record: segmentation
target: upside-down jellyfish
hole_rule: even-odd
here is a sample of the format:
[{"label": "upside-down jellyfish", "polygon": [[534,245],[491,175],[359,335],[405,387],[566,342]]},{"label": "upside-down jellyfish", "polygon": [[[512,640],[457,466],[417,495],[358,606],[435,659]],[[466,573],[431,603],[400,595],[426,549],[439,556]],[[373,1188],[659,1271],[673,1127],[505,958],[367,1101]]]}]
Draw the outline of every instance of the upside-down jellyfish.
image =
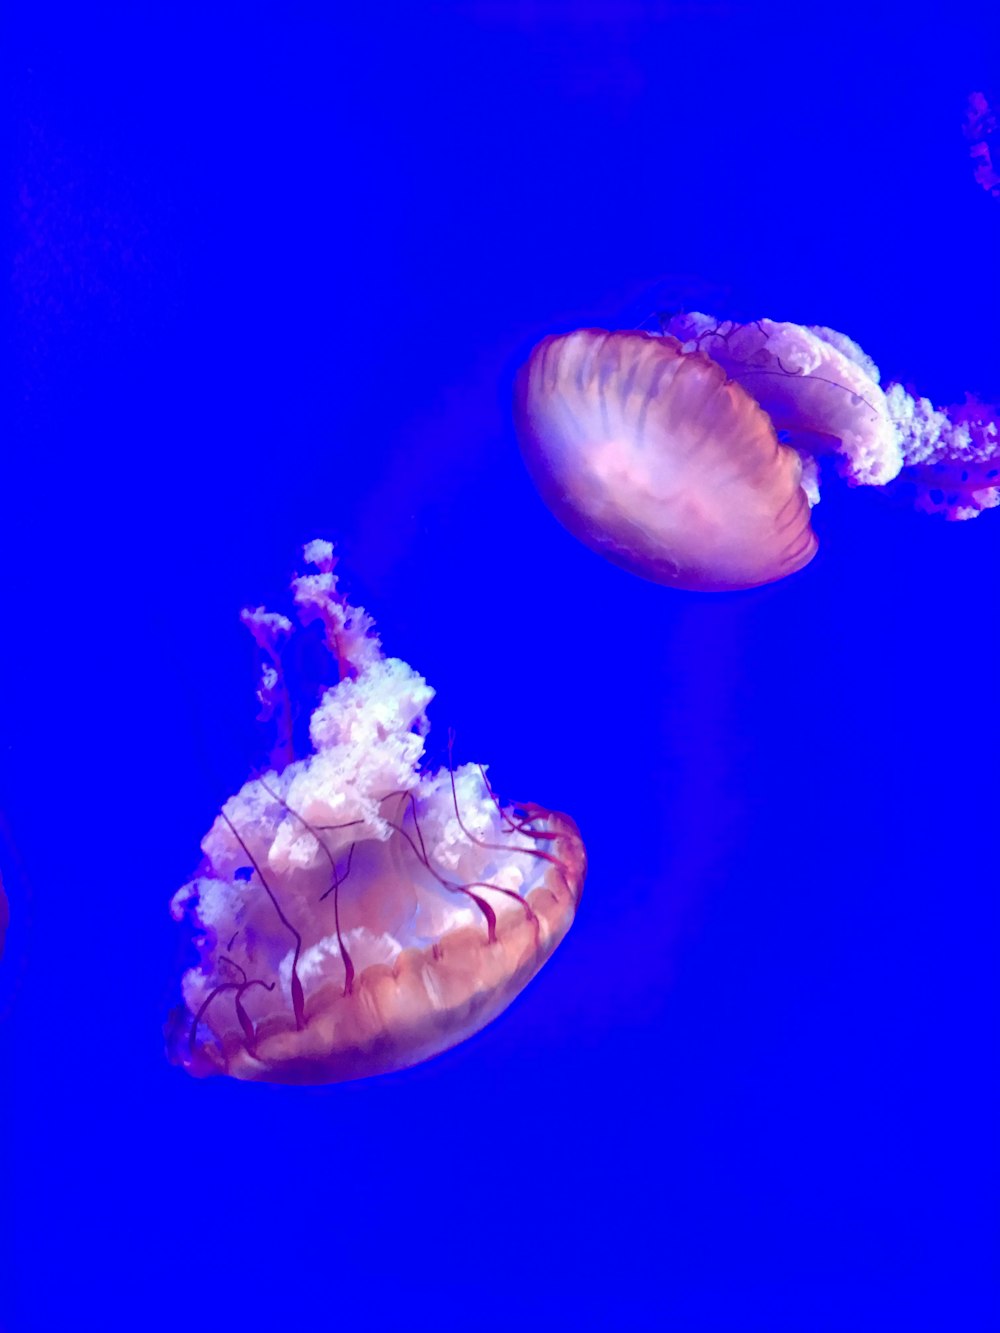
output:
[{"label": "upside-down jellyfish", "polygon": [[517,378],[514,420],[526,465],[548,506],[574,535],[616,563],[654,581],[694,590],[736,590],[776,581],[804,567],[818,550],[809,509],[819,501],[820,462],[828,456],[850,485],[906,487],[918,508],[954,519],[966,519],[1000,503],[1000,442],[997,410],[976,401],[940,410],[894,383],[883,392],[877,366],[851,339],[830,329],[759,320],[744,325],[692,313],[671,319],[660,333],[587,329],[542,340]]},{"label": "upside-down jellyfish", "polygon": [[[572,819],[534,805],[502,806],[479,764],[431,772],[421,770],[432,690],[405,662],[384,656],[370,617],[339,592],[332,545],[316,540],[304,549],[315,571],[292,581],[298,623],[259,608],[242,614],[266,659],[259,694],[265,716],[279,721],[278,762],[228,800],[202,843],[204,859],[197,876],[172,898],[171,915],[192,925],[199,962],[182,977],[183,1002],[166,1027],[172,1060],[198,1076],[223,1072],[240,1079],[288,1083],[330,1083],[401,1069],[440,1053],[482,1028],[504,1009],[544,964],[572,924],[583,886],[586,853]],[[282,663],[292,637],[306,635],[318,625],[338,676],[309,715],[310,755],[290,759],[292,702]]]}]

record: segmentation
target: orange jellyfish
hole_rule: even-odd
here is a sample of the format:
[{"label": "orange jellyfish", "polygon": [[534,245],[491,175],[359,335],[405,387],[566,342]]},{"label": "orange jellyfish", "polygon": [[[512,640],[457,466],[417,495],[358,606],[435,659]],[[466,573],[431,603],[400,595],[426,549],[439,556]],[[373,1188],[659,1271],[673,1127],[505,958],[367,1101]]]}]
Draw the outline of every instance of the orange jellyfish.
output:
[{"label": "orange jellyfish", "polygon": [[[384,657],[369,616],[339,593],[331,544],[315,541],[304,552],[315,571],[292,581],[299,625],[258,608],[242,615],[266,657],[259,694],[264,716],[278,719],[277,762],[227,801],[204,840],[201,871],[172,898],[171,913],[192,926],[198,961],[182,978],[183,1003],[167,1023],[168,1055],[190,1073],[283,1083],[325,1084],[398,1070],[442,1052],[484,1027],[522,990],[560,943],[573,921],[583,886],[586,853],[570,818],[533,805],[501,805],[479,764],[432,772],[421,769],[432,689],[403,661]],[[310,754],[291,759],[291,704],[281,661],[292,637],[319,625],[337,680],[323,691],[309,719]]]},{"label": "orange jellyfish", "polygon": [[785,577],[810,562],[817,548],[798,454],[778,441],[773,423],[752,396],[703,351],[686,351],[675,337],[591,329],[545,339],[536,347],[518,380],[515,396],[516,423],[526,464],[545,501],[564,525],[578,538],[616,563],[657,582],[696,591],[753,587]]},{"label": "orange jellyfish", "polygon": [[849,485],[904,488],[918,508],[954,519],[969,518],[1000,503],[1000,440],[997,408],[977,401],[939,410],[895,383],[882,390],[877,366],[850,338],[831,329],[761,319],[742,324],[687,313],[669,320],[662,334],[587,329],[545,339],[534,349],[515,386],[515,422],[526,465],[544,499],[566,528],[588,545],[634,573],[679,588],[705,591],[747,588],[776,581],[805,567],[818,550],[809,510],[818,502],[821,463],[828,458]]}]

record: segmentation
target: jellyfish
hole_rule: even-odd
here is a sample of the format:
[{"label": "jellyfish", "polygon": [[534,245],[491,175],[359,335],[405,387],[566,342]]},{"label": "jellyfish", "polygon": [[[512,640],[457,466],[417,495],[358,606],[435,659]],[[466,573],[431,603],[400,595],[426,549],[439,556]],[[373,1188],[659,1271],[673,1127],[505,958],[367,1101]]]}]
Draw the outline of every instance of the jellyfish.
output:
[{"label": "jellyfish", "polygon": [[[587,862],[579,832],[570,817],[532,804],[502,804],[481,764],[454,764],[452,736],[447,768],[427,772],[423,760],[432,688],[402,660],[385,657],[371,618],[339,590],[332,544],[315,540],[304,548],[310,572],[292,580],[297,622],[259,607],[242,615],[262,652],[261,717],[274,721],[277,737],[269,770],[252,777],[224,805],[202,843],[203,861],[195,877],[172,897],[171,914],[190,926],[197,960],[182,978],[182,999],[166,1025],[169,1058],[192,1073],[280,1083],[326,1084],[398,1070],[430,1058],[480,1030],[506,1008],[549,958],[575,919]],[[293,642],[317,629],[334,678],[309,714],[307,754],[296,758],[293,746],[294,701],[284,663]]]},{"label": "jellyfish", "polygon": [[516,379],[514,419],[525,463],[544,500],[569,532],[614,562],[653,581],[688,590],[720,591],[755,587],[785,578],[806,566],[819,549],[810,514],[820,497],[821,468],[826,459],[849,485],[905,488],[918,508],[954,519],[969,518],[1000,503],[998,409],[977,400],[939,410],[896,383],[882,390],[878,368],[852,339],[831,329],[762,319],[743,324],[694,313],[675,316],[658,332],[583,329],[539,342]]},{"label": "jellyfish", "polygon": [[517,427],[526,464],[545,501],[570,532],[614,562],[654,580],[687,589],[716,590],[761,585],[795,572],[811,560],[818,544],[810,526],[800,455],[778,441],[772,424],[755,399],[701,351],[685,352],[677,338],[589,329],[543,340],[532,354],[518,384],[515,401]]},{"label": "jellyfish", "polygon": [[974,165],[974,178],[979,186],[995,197],[1000,196],[1000,174],[993,159],[993,149],[997,147],[998,118],[992,104],[982,92],[976,91],[968,96],[963,127],[963,132],[969,147],[969,155]]}]

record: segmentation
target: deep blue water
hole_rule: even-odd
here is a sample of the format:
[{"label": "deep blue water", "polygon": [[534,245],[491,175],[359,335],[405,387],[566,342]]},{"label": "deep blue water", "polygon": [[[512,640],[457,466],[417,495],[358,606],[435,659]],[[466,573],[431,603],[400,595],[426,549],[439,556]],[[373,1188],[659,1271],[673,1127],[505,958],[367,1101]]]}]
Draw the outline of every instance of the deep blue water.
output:
[{"label": "deep blue water", "polygon": [[[968,92],[1000,89],[998,30],[974,8],[941,6],[933,17],[803,6],[476,4],[369,8],[360,16],[41,20],[9,34],[15,266],[11,393],[3,453],[0,862],[14,911],[0,983],[0,1325],[5,1333],[318,1327],[363,1329],[986,1330],[998,1321],[998,601],[1000,511],[951,525],[827,483],[815,518],[821,554],[793,580],[749,593],[698,597],[643,583],[577,545],[545,511],[520,464],[508,407],[513,370],[537,336],[581,324],[637,324],[666,288],[716,312],[827,324],[854,336],[884,370],[938,400],[1000,396],[1000,203],[974,184],[960,125]],[[163,1059],[161,1024],[176,987],[177,939],[166,909],[219,805],[258,761],[252,652],[238,609],[282,600],[303,541],[335,539],[348,588],[376,617],[385,645],[434,684],[432,757],[455,727],[458,758],[487,761],[500,792],[572,812],[588,843],[592,866],[578,921],[551,963],[498,1022],[448,1055],[404,1074],[316,1091],[191,1079]]]}]

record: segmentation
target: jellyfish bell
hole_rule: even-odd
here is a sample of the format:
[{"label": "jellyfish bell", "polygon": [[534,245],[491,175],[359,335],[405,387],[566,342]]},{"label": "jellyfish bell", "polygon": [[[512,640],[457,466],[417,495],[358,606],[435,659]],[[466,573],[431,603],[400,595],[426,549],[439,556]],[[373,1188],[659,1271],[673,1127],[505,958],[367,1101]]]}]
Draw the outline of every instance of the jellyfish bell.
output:
[{"label": "jellyfish bell", "polygon": [[804,567],[817,551],[798,453],[778,442],[774,426],[759,404],[712,359],[697,349],[685,350],[679,339],[636,331],[583,330],[542,340],[519,374],[515,391],[515,422],[526,466],[546,502],[569,532],[616,563],[654,581],[685,589],[710,591],[749,588],[780,579]]},{"label": "jellyfish bell", "polygon": [[310,720],[311,754],[288,758],[289,730],[280,715],[291,710],[281,671],[281,648],[297,630],[290,620],[259,610],[243,615],[267,657],[260,694],[267,716],[276,717],[281,761],[228,800],[202,843],[204,859],[198,875],[173,897],[171,913],[192,926],[198,961],[182,978],[183,1002],[167,1025],[168,1054],[191,1073],[279,1083],[331,1083],[406,1068],[454,1046],[495,1018],[536,974],[572,925],[585,874],[584,848],[571,818],[534,806],[504,806],[493,793],[483,768],[468,764],[433,773],[421,768],[432,689],[402,661],[384,657],[370,619],[339,593],[330,544],[316,542],[305,549],[318,571],[293,582],[300,626],[320,620],[341,679],[324,693]]}]

